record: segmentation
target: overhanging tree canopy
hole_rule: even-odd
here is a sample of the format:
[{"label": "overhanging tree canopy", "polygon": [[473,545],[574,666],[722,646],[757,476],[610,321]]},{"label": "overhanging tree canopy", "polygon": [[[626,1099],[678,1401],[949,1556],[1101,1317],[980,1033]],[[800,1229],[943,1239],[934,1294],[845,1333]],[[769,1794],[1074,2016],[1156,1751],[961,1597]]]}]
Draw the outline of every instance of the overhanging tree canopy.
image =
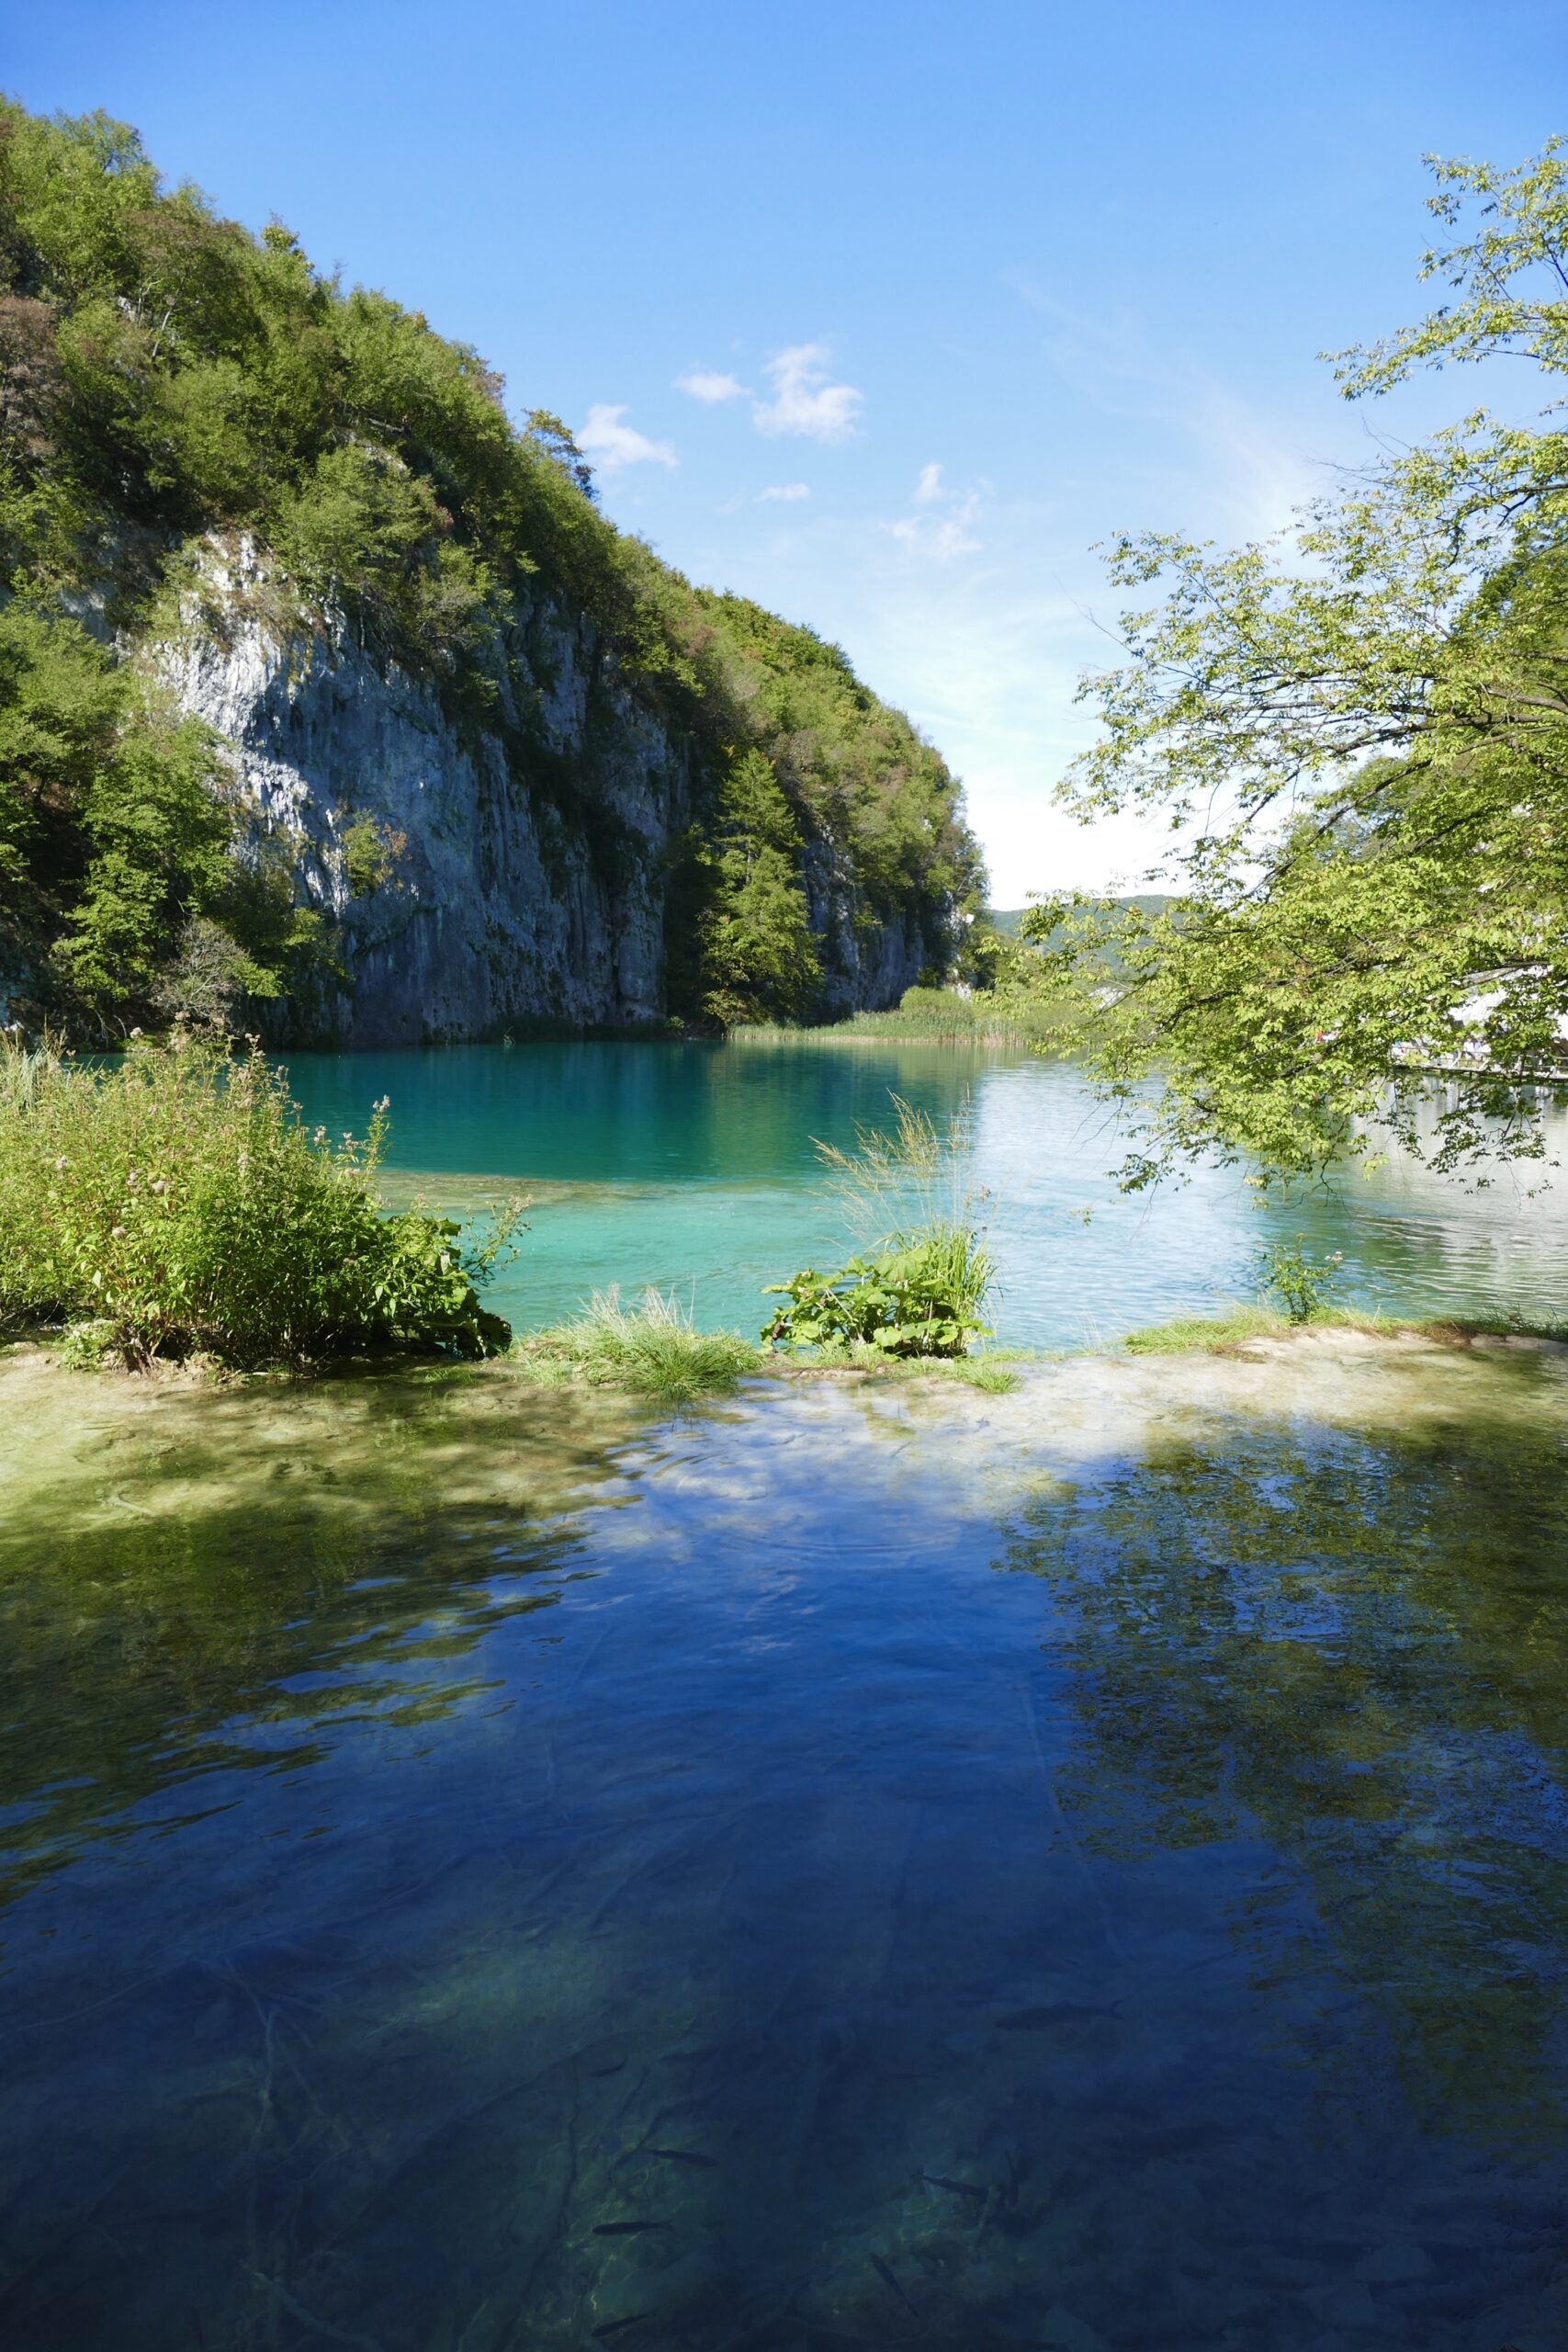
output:
[{"label": "overhanging tree canopy", "polygon": [[[1069,771],[1062,794],[1084,820],[1134,805],[1164,808],[1182,835],[1179,896],[1159,912],[1060,898],[1031,910],[1025,928],[1089,993],[1089,1049],[1106,1089],[1122,1096],[1156,1069],[1165,1083],[1122,1178],[1137,1186],[1191,1154],[1254,1157],[1267,1175],[1301,1175],[1370,1145],[1360,1119],[1387,1118],[1406,1145],[1446,1170],[1490,1154],[1540,1155],[1541,1105],[1568,1072],[1568,401],[1557,401],[1523,426],[1480,411],[1303,512],[1283,538],[1226,553],[1164,533],[1121,537],[1109,556],[1117,586],[1163,589],[1163,602],[1122,616],[1126,662],[1083,683],[1103,720],[1102,737]],[[1445,281],[1456,299],[1383,343],[1336,357],[1347,398],[1377,396],[1418,368],[1512,354],[1551,376],[1568,373],[1568,157],[1556,139],[1517,171],[1437,160],[1431,209],[1456,241],[1424,256],[1422,276]]]}]

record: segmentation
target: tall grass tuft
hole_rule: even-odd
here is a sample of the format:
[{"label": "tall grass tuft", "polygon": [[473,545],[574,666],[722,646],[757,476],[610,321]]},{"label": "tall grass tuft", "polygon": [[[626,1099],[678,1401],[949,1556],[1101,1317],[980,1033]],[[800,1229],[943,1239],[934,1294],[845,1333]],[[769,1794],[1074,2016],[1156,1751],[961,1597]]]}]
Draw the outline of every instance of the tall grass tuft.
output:
[{"label": "tall grass tuft", "polygon": [[784,1300],[761,1334],[772,1344],[838,1354],[865,1346],[893,1357],[961,1358],[975,1337],[989,1335],[980,1314],[997,1272],[976,1220],[976,1197],[964,1179],[962,1121],[939,1130],[929,1115],[891,1091],[892,1127],[858,1126],[853,1152],[819,1140],[815,1148],[828,1170],[851,1228],[865,1238],[865,1245],[832,1273],[807,1267],[769,1290]]},{"label": "tall grass tuft", "polygon": [[577,1319],[525,1336],[513,1345],[513,1360],[532,1377],[552,1386],[580,1381],[591,1385],[615,1387],[670,1405],[688,1404],[705,1396],[731,1393],[741,1378],[762,1368],[761,1351],[737,1332],[701,1332],[676,1299],[649,1289],[636,1308],[622,1307],[616,1288],[594,1295],[588,1307]]},{"label": "tall grass tuft", "polygon": [[510,1328],[482,1308],[476,1293],[507,1240],[516,1213],[502,1216],[484,1244],[459,1246],[457,1226],[417,1211],[382,1215],[373,1182],[388,1125],[383,1102],[362,1140],[306,1128],[279,1073],[254,1049],[237,1058],[176,1034],[164,1044],[136,1044],[116,1068],[91,1069],[49,1048],[0,1040],[0,1329],[66,1324],[77,1360],[116,1357],[133,1368],[199,1353],[241,1369],[300,1365],[351,1350],[400,1349],[480,1357],[509,1344]]}]

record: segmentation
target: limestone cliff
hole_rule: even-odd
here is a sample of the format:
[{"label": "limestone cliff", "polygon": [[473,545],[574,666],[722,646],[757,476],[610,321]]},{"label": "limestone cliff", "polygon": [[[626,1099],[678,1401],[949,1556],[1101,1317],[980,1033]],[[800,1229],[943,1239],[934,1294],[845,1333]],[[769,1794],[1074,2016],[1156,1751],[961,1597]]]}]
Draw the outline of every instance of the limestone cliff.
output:
[{"label": "limestone cliff", "polygon": [[[287,1040],[367,1046],[479,1038],[544,1021],[584,1028],[632,1028],[665,1019],[666,889],[693,808],[697,747],[628,685],[595,627],[555,602],[522,608],[498,707],[488,725],[457,727],[429,684],[369,657],[339,618],[281,624],[252,553],[243,548],[215,560],[178,632],[142,653],[178,704],[216,733],[254,832],[287,842],[302,894],[335,919],[334,946],[345,979],[308,1010],[290,1006],[282,1018]],[[824,967],[824,1012],[896,1004],[928,953],[919,925],[869,920],[845,859],[819,836],[807,842],[803,877]],[[386,848],[384,874],[355,890],[349,844],[369,824]]]},{"label": "limestone cliff", "polygon": [[920,972],[952,969],[985,877],[956,778],[919,729],[860,680],[843,649],[729,591],[695,584],[605,514],[591,465],[558,415],[516,400],[472,345],[436,335],[423,313],[320,269],[276,217],[258,237],[160,175],[131,128],[99,116],[44,119],[0,97],[0,1014],[100,1046],[168,1021],[262,1029],[279,1042],[408,1043],[524,1032],[534,1022],[616,1029],[671,1020],[712,1028],[892,1004]]}]

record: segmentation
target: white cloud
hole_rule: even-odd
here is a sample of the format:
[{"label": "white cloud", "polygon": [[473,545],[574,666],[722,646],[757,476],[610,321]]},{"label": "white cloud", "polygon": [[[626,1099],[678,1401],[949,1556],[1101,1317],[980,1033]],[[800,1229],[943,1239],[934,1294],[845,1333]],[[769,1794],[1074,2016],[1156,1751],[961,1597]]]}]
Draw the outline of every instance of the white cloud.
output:
[{"label": "white cloud", "polygon": [[718,404],[748,396],[748,390],[733,374],[695,368],[676,379],[676,387],[705,404]]},{"label": "white cloud", "polygon": [[622,422],[626,406],[595,403],[590,409],[587,420],[576,436],[580,447],[604,472],[613,471],[624,466],[651,461],[674,469],[679,461],[671,443],[653,440]]},{"label": "white cloud", "polygon": [[771,401],[757,401],[752,412],[757,430],[768,435],[800,435],[830,444],[844,441],[853,430],[855,419],[863,403],[862,392],[850,385],[830,380],[827,366],[830,354],[826,345],[806,345],[785,348],[768,361],[765,371],[773,384],[774,397]]},{"label": "white cloud", "polygon": [[979,493],[973,491],[964,495],[943,487],[942,466],[931,462],[921,469],[914,493],[915,507],[925,510],[886,526],[909,555],[943,564],[959,556],[976,552],[982,544],[972,529],[979,514]]},{"label": "white cloud", "polygon": [[759,503],[773,501],[791,502],[807,499],[811,495],[809,486],[801,481],[789,483],[766,487],[759,494]]},{"label": "white cloud", "polygon": [[945,514],[926,514],[903,519],[888,526],[891,534],[912,555],[944,564],[959,556],[977,551],[982,544],[970,528],[978,515],[979,499],[973,492]]}]

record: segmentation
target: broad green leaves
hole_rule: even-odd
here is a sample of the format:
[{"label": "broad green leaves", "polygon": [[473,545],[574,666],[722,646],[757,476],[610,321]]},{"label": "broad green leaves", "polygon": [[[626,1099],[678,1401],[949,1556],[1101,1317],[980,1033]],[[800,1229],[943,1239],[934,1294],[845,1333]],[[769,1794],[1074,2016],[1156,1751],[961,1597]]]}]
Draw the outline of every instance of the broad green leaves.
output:
[{"label": "broad green leaves", "polygon": [[[1225,553],[1163,533],[1122,539],[1109,558],[1116,584],[1160,595],[1122,617],[1126,662],[1084,684],[1104,729],[1064,786],[1082,818],[1135,804],[1165,809],[1178,830],[1179,899],[1157,914],[1067,901],[1034,910],[1026,928],[1081,985],[1090,1053],[1109,1091],[1131,1101],[1156,1073],[1165,1083],[1123,1176],[1140,1184],[1190,1154],[1251,1155],[1266,1177],[1302,1175],[1370,1144],[1366,1121],[1389,1118],[1406,1143],[1447,1168],[1485,1153],[1538,1154],[1540,1101],[1568,1071],[1568,434],[1502,424],[1479,413],[1302,514],[1286,540]],[[1517,174],[1441,164],[1436,209],[1451,225],[1470,198],[1483,202],[1480,231],[1428,261],[1465,299],[1346,368],[1349,393],[1382,390],[1414,366],[1514,349],[1551,370],[1568,362],[1568,170],[1554,146]]]}]

